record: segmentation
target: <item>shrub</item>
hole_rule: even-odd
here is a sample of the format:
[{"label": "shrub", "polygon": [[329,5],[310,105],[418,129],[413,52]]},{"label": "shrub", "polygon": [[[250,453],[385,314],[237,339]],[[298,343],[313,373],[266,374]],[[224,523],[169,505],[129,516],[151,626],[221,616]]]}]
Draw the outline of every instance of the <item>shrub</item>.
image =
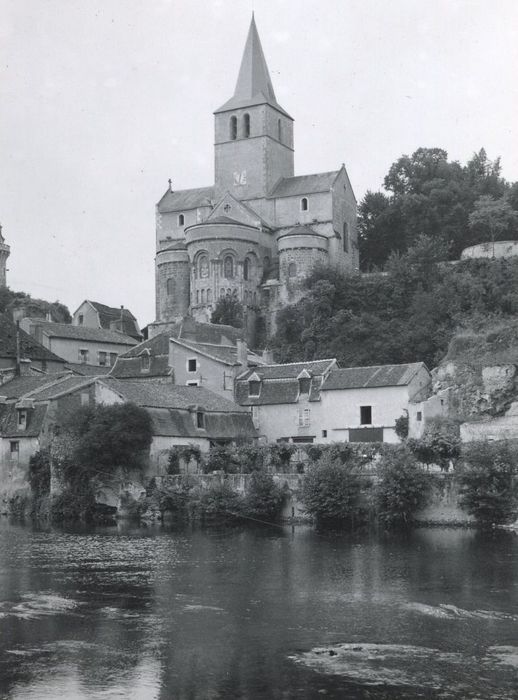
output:
[{"label": "shrub", "polygon": [[231,446],[227,446],[215,445],[217,446],[211,447],[206,459],[204,466],[204,470],[207,474],[213,471],[222,471],[226,473],[239,473],[240,470],[235,448]]},{"label": "shrub", "polygon": [[403,441],[408,437],[409,425],[409,420],[408,411],[406,413],[398,417],[395,422],[395,431],[397,436]]},{"label": "shrub", "polygon": [[181,462],[182,460],[187,466],[193,458],[199,467],[201,459],[201,451],[199,446],[194,444],[189,444],[187,445],[180,445],[174,446],[169,450],[169,454],[167,472],[170,475],[177,475],[181,473]]},{"label": "shrub", "polygon": [[225,481],[221,484],[215,485],[205,491],[200,492],[198,499],[192,503],[193,510],[199,514],[202,519],[211,518],[217,518],[221,520],[234,520],[240,516],[242,505],[242,498]]},{"label": "shrub", "polygon": [[502,442],[494,443],[482,442],[468,444],[463,451],[463,458],[464,464],[459,476],[460,486],[460,506],[474,517],[479,524],[485,527],[495,524],[503,524],[516,518],[518,505],[518,486],[516,479],[518,456],[516,451],[508,443]]},{"label": "shrub", "polygon": [[428,423],[421,439],[410,439],[407,444],[418,460],[426,464],[438,464],[443,471],[448,471],[449,467],[450,461],[454,461],[459,457],[461,449],[461,444],[458,424],[450,419],[438,418],[434,418]]},{"label": "shrub", "polygon": [[370,479],[361,474],[361,469],[356,460],[350,457],[348,461],[343,461],[340,457],[327,453],[322,458],[316,465],[309,469],[303,482],[302,499],[308,513],[315,518],[318,524],[352,524],[364,521],[367,515],[367,505],[366,496],[371,484]]},{"label": "shrub", "polygon": [[284,473],[289,471],[290,467],[291,458],[296,449],[296,446],[290,443],[284,442],[269,445],[269,456],[272,467],[276,470]]},{"label": "shrub", "polygon": [[376,486],[376,503],[379,517],[387,526],[394,527],[408,526],[412,522],[417,511],[424,507],[428,498],[431,482],[431,478],[418,463],[414,455],[406,447],[400,446],[391,448],[387,446],[382,455],[378,468],[379,480]]},{"label": "shrub", "polygon": [[32,455],[29,462],[29,481],[32,493],[34,499],[37,500],[49,494],[50,490],[50,481],[51,477],[50,468],[50,456],[47,451],[41,450]]},{"label": "shrub", "polygon": [[263,445],[249,444],[243,444],[238,447],[236,451],[236,459],[240,466],[241,473],[251,473],[261,471],[265,468],[266,456],[266,449]]},{"label": "shrub", "polygon": [[281,489],[274,481],[273,477],[269,474],[258,472],[253,472],[250,477],[246,494],[243,504],[243,513],[250,517],[252,517],[274,521],[279,518],[285,498],[285,490]]}]

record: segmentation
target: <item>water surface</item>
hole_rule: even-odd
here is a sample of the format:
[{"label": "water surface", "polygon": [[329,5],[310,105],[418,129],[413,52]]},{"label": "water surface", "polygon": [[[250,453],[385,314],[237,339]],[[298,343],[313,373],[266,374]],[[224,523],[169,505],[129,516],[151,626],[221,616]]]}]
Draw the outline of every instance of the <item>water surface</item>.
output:
[{"label": "water surface", "polygon": [[420,529],[407,536],[369,535],[322,535],[307,527],[283,528],[170,531],[122,526],[68,531],[53,529],[45,531],[0,521],[0,697],[29,700],[128,698],[132,699],[283,698],[412,699],[416,698],[499,699],[518,698],[518,536],[504,531],[487,536],[464,530]]}]

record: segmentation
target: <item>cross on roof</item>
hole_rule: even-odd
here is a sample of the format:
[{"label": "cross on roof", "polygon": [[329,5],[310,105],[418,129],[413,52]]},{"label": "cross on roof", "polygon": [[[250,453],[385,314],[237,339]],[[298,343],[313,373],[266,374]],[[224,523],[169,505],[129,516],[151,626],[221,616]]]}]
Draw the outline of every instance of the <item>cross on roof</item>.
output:
[{"label": "cross on roof", "polygon": [[232,209],[231,205],[227,203],[228,204],[225,204],[223,208],[226,213],[227,211],[227,213]]}]

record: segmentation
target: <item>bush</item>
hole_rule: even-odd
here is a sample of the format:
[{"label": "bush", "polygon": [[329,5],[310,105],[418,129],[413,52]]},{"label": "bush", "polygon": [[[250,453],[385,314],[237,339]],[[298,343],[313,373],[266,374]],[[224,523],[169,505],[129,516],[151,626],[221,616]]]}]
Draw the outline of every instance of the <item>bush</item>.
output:
[{"label": "bush", "polygon": [[269,445],[269,456],[272,467],[277,471],[285,473],[290,471],[291,458],[296,449],[296,445],[286,442],[281,442]]},{"label": "bush", "polygon": [[424,507],[427,501],[431,484],[431,477],[420,467],[415,457],[407,448],[400,446],[391,448],[387,446],[382,455],[378,468],[379,480],[376,486],[376,503],[379,517],[387,526],[394,527],[407,526],[411,524],[417,511]]},{"label": "bush", "polygon": [[502,442],[496,443],[481,442],[468,444],[463,452],[463,458],[464,464],[459,474],[460,488],[460,506],[475,518],[482,527],[507,523],[516,518],[518,505],[518,485],[516,480],[518,457],[517,452],[508,443]]},{"label": "bush", "polygon": [[371,485],[371,480],[361,474],[361,467],[351,454],[349,461],[344,461],[340,458],[327,452],[317,464],[308,470],[303,485],[302,498],[307,512],[316,519],[318,524],[335,524],[339,525],[359,523],[365,520],[368,512],[367,505],[367,493]]},{"label": "bush", "polygon": [[50,455],[46,450],[37,451],[30,459],[29,464],[29,481],[32,493],[33,499],[36,500],[48,495],[50,492],[50,482],[51,478],[50,467]]},{"label": "bush", "polygon": [[201,459],[201,451],[199,446],[194,444],[189,444],[187,445],[180,445],[174,446],[169,450],[169,454],[167,472],[170,475],[177,475],[181,473],[181,462],[182,460],[187,466],[193,458],[199,467]]},{"label": "bush", "polygon": [[412,439],[408,440],[407,444],[418,460],[426,464],[438,464],[443,471],[448,471],[449,467],[450,461],[454,461],[459,457],[461,449],[461,444],[458,424],[450,419],[438,418],[434,418],[428,423],[421,439]]},{"label": "bush", "polygon": [[408,411],[406,413],[398,417],[395,422],[395,431],[397,436],[403,441],[408,437],[409,427],[409,420]]},{"label": "bush", "polygon": [[240,472],[240,466],[237,457],[235,448],[231,446],[227,446],[215,445],[217,446],[211,447],[206,459],[204,466],[205,473],[209,473],[215,471],[220,471],[232,474]]},{"label": "bush", "polygon": [[96,508],[95,496],[87,480],[80,486],[76,484],[72,487],[65,488],[61,493],[54,496],[51,505],[51,518],[52,522],[68,522],[77,521],[92,522]]},{"label": "bush", "polygon": [[259,472],[255,472],[251,474],[245,498],[242,507],[243,513],[249,517],[273,521],[277,520],[280,516],[285,499],[285,491],[278,486],[270,474]]},{"label": "bush", "polygon": [[242,508],[242,499],[225,481],[224,483],[213,486],[207,490],[201,492],[197,500],[191,504],[192,508],[202,519],[213,518],[220,520],[235,520],[240,517]]}]

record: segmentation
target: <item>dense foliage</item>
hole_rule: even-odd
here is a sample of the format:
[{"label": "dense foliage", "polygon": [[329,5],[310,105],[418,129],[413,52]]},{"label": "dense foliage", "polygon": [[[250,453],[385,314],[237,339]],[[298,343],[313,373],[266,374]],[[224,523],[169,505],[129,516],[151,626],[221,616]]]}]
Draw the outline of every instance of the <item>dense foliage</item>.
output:
[{"label": "dense foliage", "polygon": [[23,307],[25,316],[40,318],[46,318],[50,314],[52,321],[59,323],[71,323],[72,317],[67,307],[58,301],[50,302],[41,299],[35,298],[24,292],[15,292],[6,287],[0,288],[0,313],[8,313],[10,317],[16,309]]},{"label": "dense foliage", "polygon": [[211,323],[229,325],[238,328],[242,328],[243,324],[243,307],[239,300],[230,296],[224,296],[217,300],[211,316]]},{"label": "dense foliage", "polygon": [[407,448],[400,446],[393,447],[385,446],[377,469],[379,478],[375,488],[377,509],[379,518],[388,526],[393,527],[407,526],[411,524],[416,513],[426,504],[431,484],[431,477],[417,462],[413,454]]},{"label": "dense foliage", "polygon": [[393,252],[403,253],[415,244],[418,237],[423,234],[443,243],[448,251],[448,259],[457,259],[463,248],[487,240],[514,239],[518,237],[518,182],[510,186],[501,176],[500,160],[490,161],[483,148],[464,166],[455,161],[449,161],[447,152],[439,148],[419,148],[410,156],[404,155],[392,164],[384,181],[384,192],[367,192],[359,207],[359,241],[361,269],[383,268]]},{"label": "dense foliage", "polygon": [[460,471],[459,479],[461,487],[461,496],[460,501],[461,507],[474,517],[479,524],[486,527],[510,522],[518,517],[518,452],[516,448],[505,442],[479,442],[468,444],[463,451],[464,468]]},{"label": "dense foliage", "polygon": [[443,471],[448,471],[450,464],[454,462],[460,456],[461,450],[461,443],[459,431],[459,426],[456,422],[449,419],[441,418],[434,418],[427,421],[426,427],[421,438],[417,439],[409,439],[407,442],[408,447],[419,461],[428,465],[433,464],[439,465]]},{"label": "dense foliage", "polygon": [[503,320],[515,317],[518,312],[518,259],[477,259],[461,261],[454,265],[443,263],[446,253],[442,242],[422,236],[405,254],[392,256],[383,275],[345,275],[327,267],[316,267],[306,281],[307,293],[297,304],[282,309],[277,315],[277,332],[271,342],[277,361],[286,362],[335,356],[342,366],[352,366],[423,361],[432,368],[445,356],[450,341],[459,327],[497,316]]},{"label": "dense foliage", "polygon": [[275,482],[271,475],[260,471],[254,471],[251,475],[249,479],[247,490],[242,506],[242,512],[246,517],[270,521],[274,521],[279,518],[285,498],[285,492]]}]

